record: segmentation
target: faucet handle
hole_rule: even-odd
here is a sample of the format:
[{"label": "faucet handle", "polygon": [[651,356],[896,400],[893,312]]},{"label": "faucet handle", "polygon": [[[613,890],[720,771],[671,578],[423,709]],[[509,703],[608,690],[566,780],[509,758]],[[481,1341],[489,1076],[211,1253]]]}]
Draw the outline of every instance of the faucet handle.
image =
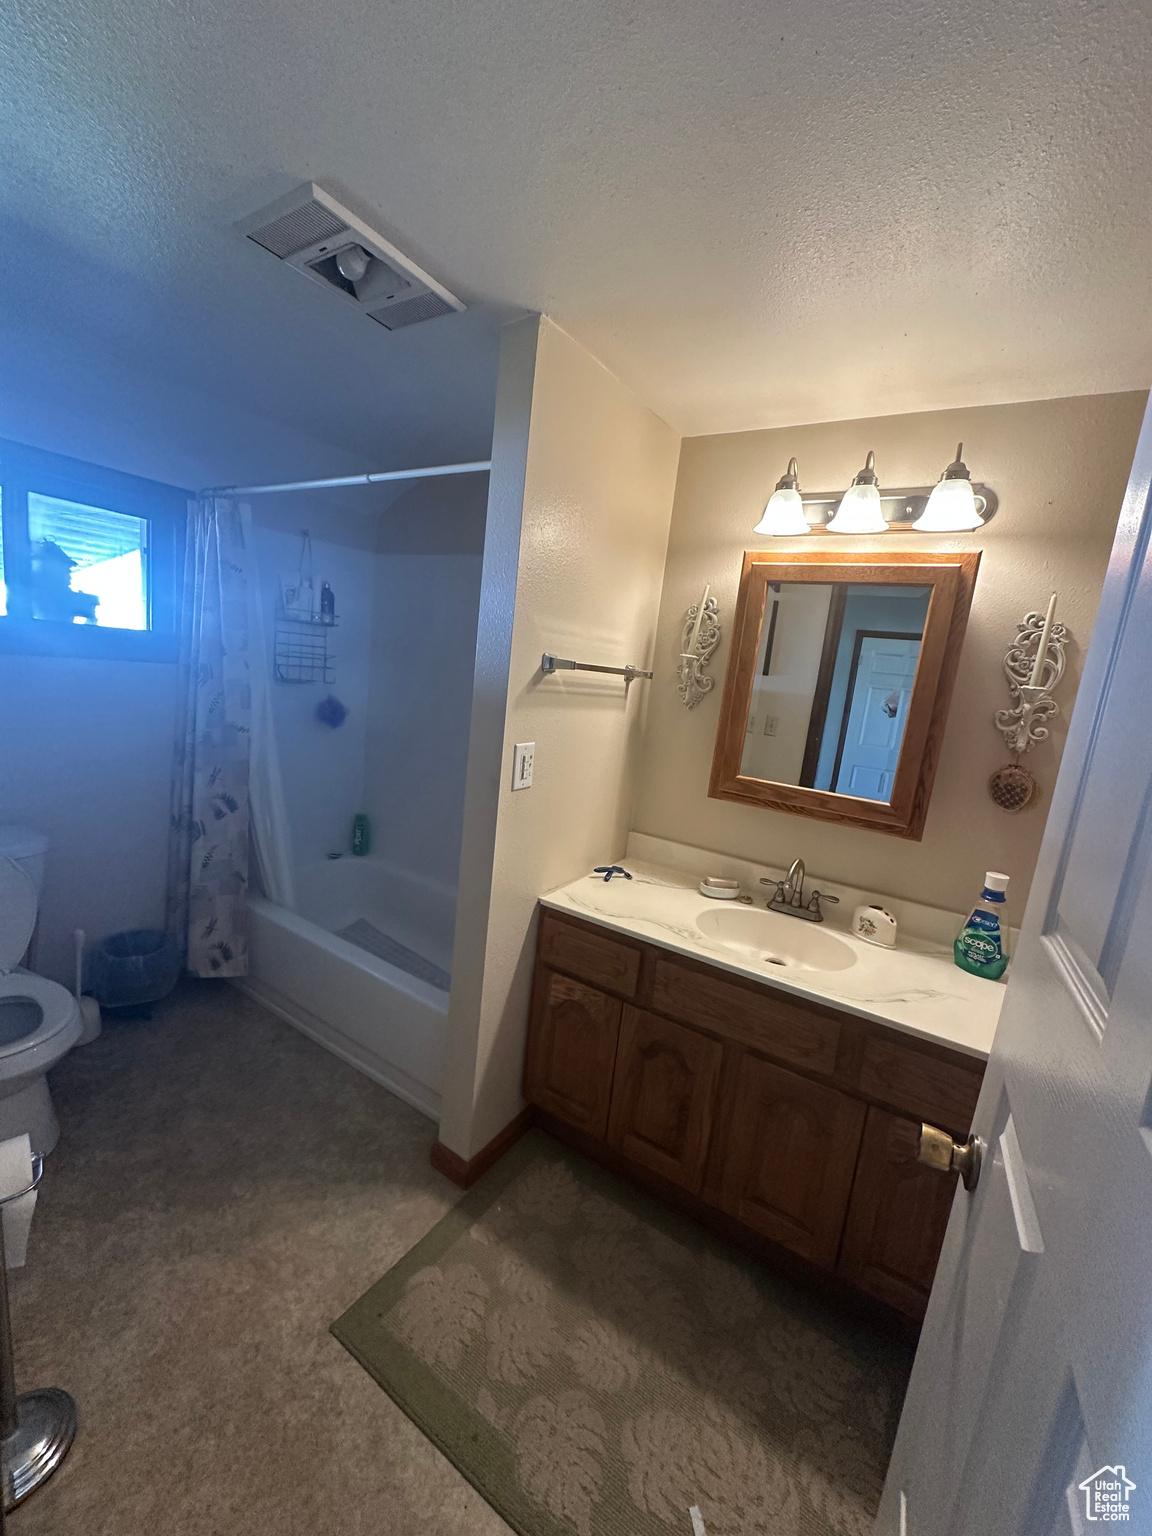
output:
[{"label": "faucet handle", "polygon": [[818,890],[814,890],[809,901],[808,906],[810,910],[819,911],[822,903],[839,904],[840,898],[828,893],[823,893]]}]

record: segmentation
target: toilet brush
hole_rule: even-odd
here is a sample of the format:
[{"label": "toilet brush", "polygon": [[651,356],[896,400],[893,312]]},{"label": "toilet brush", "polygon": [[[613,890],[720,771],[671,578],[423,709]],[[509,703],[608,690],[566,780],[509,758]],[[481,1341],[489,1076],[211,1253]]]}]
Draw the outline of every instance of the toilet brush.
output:
[{"label": "toilet brush", "polygon": [[76,928],[73,935],[75,950],[75,994],[82,1022],[82,1032],[77,1044],[82,1045],[93,1041],[101,1034],[101,1017],[100,1006],[96,998],[82,995],[83,959],[86,936],[84,929]]}]

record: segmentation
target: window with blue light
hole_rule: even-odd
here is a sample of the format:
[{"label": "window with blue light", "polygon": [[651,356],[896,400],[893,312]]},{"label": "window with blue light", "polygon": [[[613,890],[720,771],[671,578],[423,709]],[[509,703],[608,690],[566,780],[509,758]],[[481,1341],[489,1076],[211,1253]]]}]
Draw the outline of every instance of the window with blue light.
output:
[{"label": "window with blue light", "polygon": [[28,492],[28,530],[30,542],[32,618],[101,625],[110,628],[145,630],[149,628],[147,541],[148,522],[144,518]]},{"label": "window with blue light", "polygon": [[0,650],[79,656],[170,660],[175,656],[175,565],[188,494],[173,487],[16,445],[0,443]]}]

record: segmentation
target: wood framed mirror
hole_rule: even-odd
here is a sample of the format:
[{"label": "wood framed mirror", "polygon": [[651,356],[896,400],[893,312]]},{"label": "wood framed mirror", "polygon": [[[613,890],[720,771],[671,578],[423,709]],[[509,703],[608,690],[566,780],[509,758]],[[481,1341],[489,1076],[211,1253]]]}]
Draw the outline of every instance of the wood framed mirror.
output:
[{"label": "wood framed mirror", "polygon": [[745,554],[709,790],[711,796],[918,839],[922,834],[981,554],[892,552],[882,559],[873,554],[820,552],[775,554],[751,550]]}]

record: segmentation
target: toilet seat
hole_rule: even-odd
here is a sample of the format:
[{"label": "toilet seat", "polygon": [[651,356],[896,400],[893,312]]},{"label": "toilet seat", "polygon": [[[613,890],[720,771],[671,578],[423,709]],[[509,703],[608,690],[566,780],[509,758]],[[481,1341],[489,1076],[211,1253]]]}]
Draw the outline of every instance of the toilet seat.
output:
[{"label": "toilet seat", "polygon": [[38,885],[27,869],[10,857],[0,853],[0,1141],[27,1135],[34,1154],[48,1156],[59,1140],[60,1128],[53,1107],[46,1075],[81,1038],[84,1026],[78,1001],[63,985],[19,968],[35,926],[38,902]]},{"label": "toilet seat", "polygon": [[[35,926],[37,903],[35,884],[27,873],[10,858],[0,856],[0,1015],[16,1011],[3,1006],[6,999],[29,999],[40,1010],[38,1021],[33,1010],[21,1010],[33,1017],[18,1019],[16,1026],[21,1032],[5,1044],[5,1031],[0,1023],[0,1078],[37,1069],[41,1056],[49,1066],[78,1039],[82,1027],[77,999],[61,984],[18,968],[17,963],[24,954]],[[69,1032],[66,1044],[60,1037]]]},{"label": "toilet seat", "polygon": [[0,1016],[6,999],[29,999],[40,1008],[40,1017],[27,1032],[7,1043],[0,1043],[0,1075],[18,1064],[22,1070],[33,1064],[36,1056],[44,1047],[44,1053],[54,1058],[61,1054],[61,1035],[69,1031],[78,1039],[82,1027],[76,998],[64,986],[45,978],[20,969],[0,974]]}]

